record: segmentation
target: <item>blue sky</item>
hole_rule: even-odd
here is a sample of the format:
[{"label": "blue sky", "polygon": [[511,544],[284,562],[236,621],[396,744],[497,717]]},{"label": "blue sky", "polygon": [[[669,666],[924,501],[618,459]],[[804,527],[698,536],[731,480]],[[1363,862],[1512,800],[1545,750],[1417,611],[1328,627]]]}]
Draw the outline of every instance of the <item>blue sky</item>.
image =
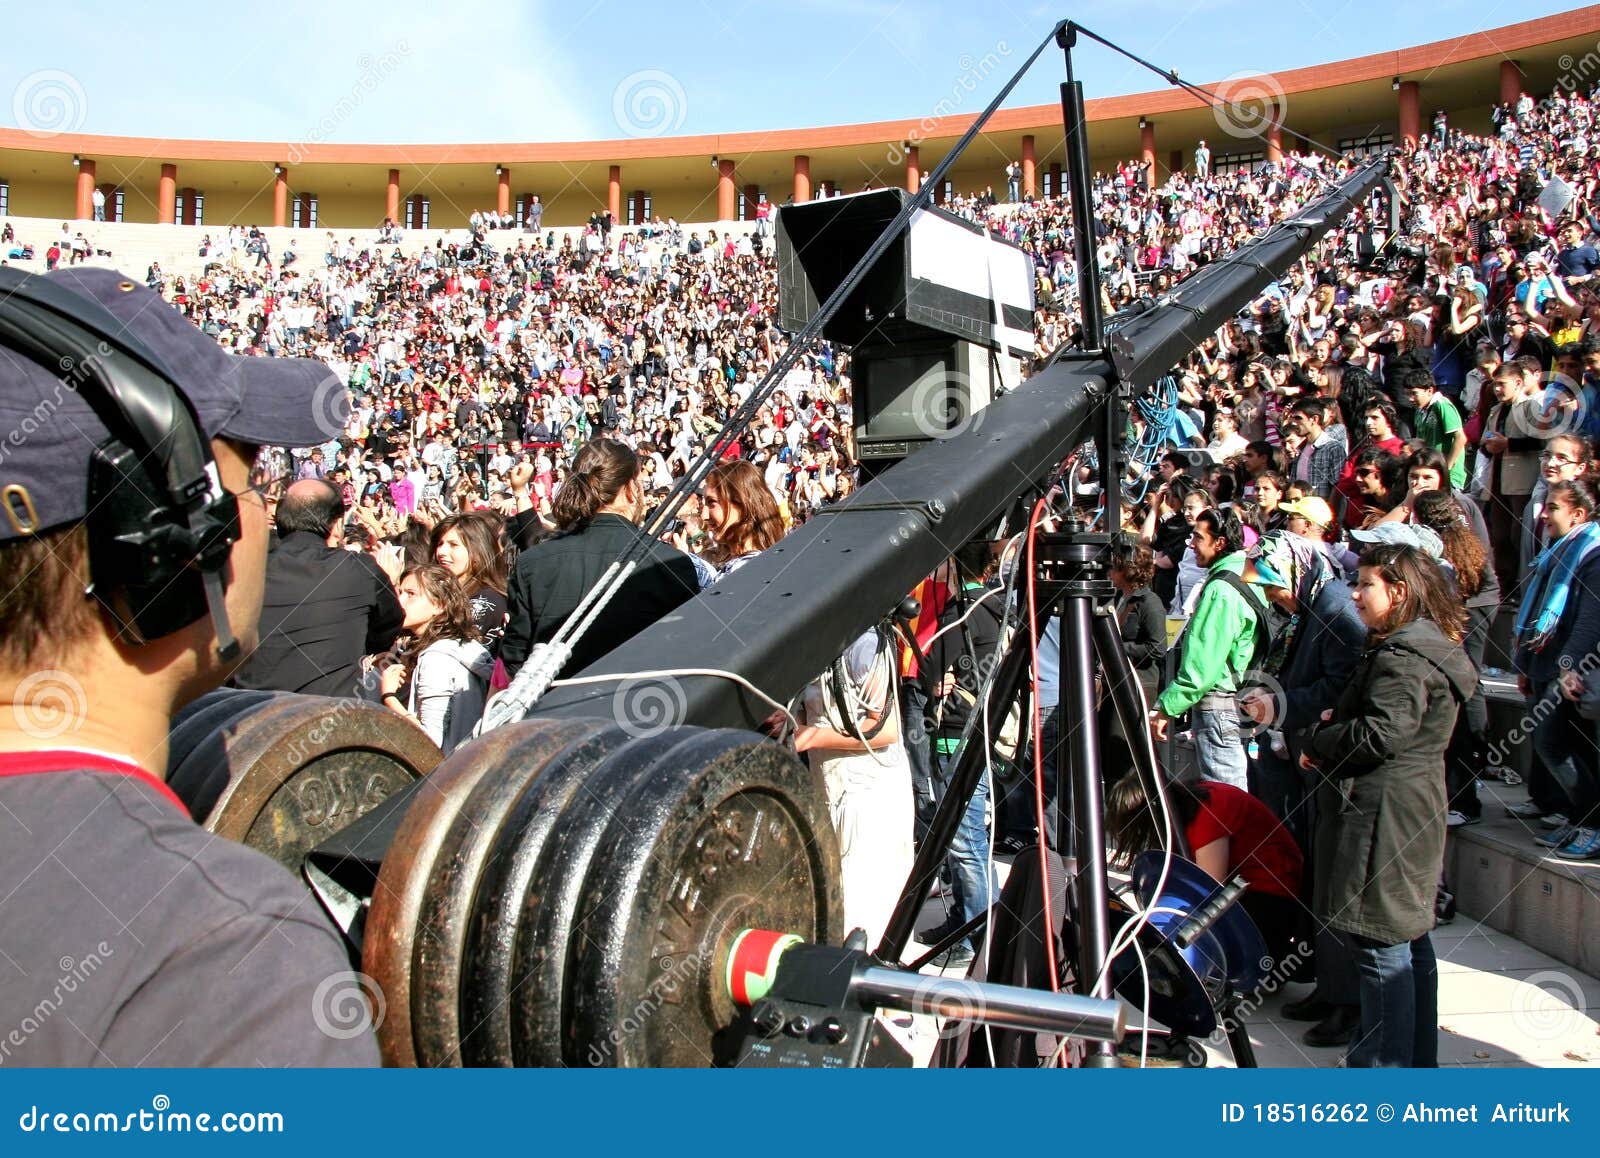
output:
[{"label": "blue sky", "polygon": [[[462,0],[335,4],[322,0],[274,0],[270,5],[53,2],[8,5],[0,35],[0,123],[128,135],[354,142],[531,141],[742,131],[921,116],[952,96],[960,109],[979,109],[1063,14],[1194,81],[1315,64],[1456,36],[1568,9],[1571,4],[1461,0],[1408,4],[1370,0],[1094,0],[1058,8],[1028,0],[967,0],[961,4],[896,0],[671,0],[650,4],[619,0]],[[1089,97],[1159,88],[1158,79],[1095,45],[1076,53]],[[1037,63],[1011,103],[1053,103],[1061,76],[1061,56],[1052,47]]]}]

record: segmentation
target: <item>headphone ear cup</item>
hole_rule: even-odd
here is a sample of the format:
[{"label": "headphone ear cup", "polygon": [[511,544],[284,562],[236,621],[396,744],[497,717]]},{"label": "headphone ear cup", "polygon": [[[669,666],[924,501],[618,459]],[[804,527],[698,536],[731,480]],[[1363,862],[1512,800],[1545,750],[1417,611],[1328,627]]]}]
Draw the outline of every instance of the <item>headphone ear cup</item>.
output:
[{"label": "headphone ear cup", "polygon": [[199,572],[190,566],[194,556],[193,535],[169,506],[142,463],[123,442],[112,439],[97,449],[91,459],[87,520],[92,588],[97,598],[117,622],[119,637],[132,644],[160,638],[187,627],[207,614],[207,600]]}]

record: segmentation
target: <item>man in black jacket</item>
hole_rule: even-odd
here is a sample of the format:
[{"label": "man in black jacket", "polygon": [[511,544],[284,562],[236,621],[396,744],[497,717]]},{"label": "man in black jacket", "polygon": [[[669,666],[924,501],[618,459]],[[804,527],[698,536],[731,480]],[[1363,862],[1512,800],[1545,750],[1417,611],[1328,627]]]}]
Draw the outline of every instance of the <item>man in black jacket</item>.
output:
[{"label": "man in black jacket", "polygon": [[[514,676],[530,655],[535,644],[549,641],[611,564],[617,561],[643,532],[637,525],[644,508],[640,461],[633,450],[617,440],[599,437],[582,447],[574,460],[573,473],[555,497],[553,514],[565,532],[519,554],[508,589],[509,621],[499,652],[508,672]],[[574,675],[699,593],[699,572],[690,557],[655,539],[642,560],[588,632],[577,643],[561,674]]]},{"label": "man in black jacket", "polygon": [[303,480],[290,485],[279,504],[275,521],[279,540],[268,560],[258,648],[234,679],[238,687],[338,696],[357,695],[362,656],[388,650],[401,628],[402,613],[389,580],[371,556],[343,550],[343,503],[338,489],[321,480]]}]

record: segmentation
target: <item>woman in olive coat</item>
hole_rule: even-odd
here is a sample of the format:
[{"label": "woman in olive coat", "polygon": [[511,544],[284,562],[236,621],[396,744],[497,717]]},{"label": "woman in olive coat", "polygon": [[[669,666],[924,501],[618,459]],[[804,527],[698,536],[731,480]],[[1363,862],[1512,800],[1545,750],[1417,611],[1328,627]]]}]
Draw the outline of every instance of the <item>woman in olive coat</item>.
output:
[{"label": "woman in olive coat", "polygon": [[1363,554],[1354,601],[1370,632],[1367,651],[1335,708],[1305,734],[1303,766],[1318,773],[1314,909],[1318,922],[1339,934],[1356,960],[1360,975],[1361,1019],[1345,1061],[1352,1066],[1437,1066],[1437,965],[1429,935],[1434,923],[1434,897],[1445,849],[1447,802],[1445,755],[1459,709],[1475,689],[1478,675],[1460,647],[1466,615],[1438,563],[1415,548],[1385,545]]}]

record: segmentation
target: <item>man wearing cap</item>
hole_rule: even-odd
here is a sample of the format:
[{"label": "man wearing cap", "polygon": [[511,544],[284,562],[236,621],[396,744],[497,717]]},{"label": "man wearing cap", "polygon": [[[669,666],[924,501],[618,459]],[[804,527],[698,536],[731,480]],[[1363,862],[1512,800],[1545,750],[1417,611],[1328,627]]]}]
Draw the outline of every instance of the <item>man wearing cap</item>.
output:
[{"label": "man wearing cap", "polygon": [[1180,641],[1181,656],[1175,678],[1159,698],[1150,726],[1155,740],[1165,741],[1172,721],[1190,712],[1196,759],[1202,777],[1248,789],[1247,760],[1240,736],[1236,695],[1243,677],[1265,653],[1269,637],[1264,598],[1240,579],[1245,562],[1242,526],[1233,510],[1204,510],[1195,522],[1192,544],[1197,560],[1209,572]]},{"label": "man wearing cap", "polygon": [[[96,354],[61,377],[65,363],[10,337],[0,340],[0,428],[12,432],[0,462],[0,489],[8,497],[0,527],[0,694],[12,707],[0,713],[0,881],[0,937],[7,961],[0,987],[0,1061],[23,1065],[188,1066],[373,1065],[378,1059],[370,1033],[326,1033],[329,986],[350,975],[344,946],[300,885],[265,855],[202,831],[165,783],[169,723],[175,710],[222,683],[255,644],[267,545],[266,506],[248,484],[251,465],[262,443],[303,447],[328,438],[322,423],[342,424],[347,401],[327,366],[306,359],[231,357],[150,290],[111,270],[80,268],[43,277],[7,276],[4,307],[25,334],[41,333],[51,317],[73,318],[97,339]],[[155,458],[119,417],[110,429],[99,415],[116,412],[101,375],[123,378],[124,413],[148,412],[166,444],[202,449],[161,386],[138,382],[138,362],[154,368],[188,399],[215,464],[201,473],[210,485],[178,485],[191,472],[174,451],[171,471],[109,472],[95,461],[150,466]],[[160,542],[175,577],[159,589],[141,569],[104,565],[142,519],[203,536],[199,545],[177,533]]]}]

